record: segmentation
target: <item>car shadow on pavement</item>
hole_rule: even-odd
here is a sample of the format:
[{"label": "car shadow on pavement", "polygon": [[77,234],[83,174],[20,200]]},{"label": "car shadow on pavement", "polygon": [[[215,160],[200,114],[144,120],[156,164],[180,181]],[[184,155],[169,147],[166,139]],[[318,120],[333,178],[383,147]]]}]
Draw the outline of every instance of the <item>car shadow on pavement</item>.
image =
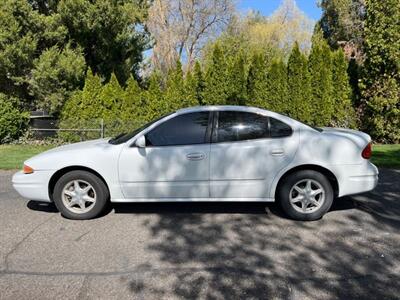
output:
[{"label": "car shadow on pavement", "polygon": [[58,213],[58,210],[54,204],[55,203],[43,202],[39,201],[35,201],[31,200],[32,201],[28,201],[27,206],[30,210],[37,211],[45,212],[50,213]]}]

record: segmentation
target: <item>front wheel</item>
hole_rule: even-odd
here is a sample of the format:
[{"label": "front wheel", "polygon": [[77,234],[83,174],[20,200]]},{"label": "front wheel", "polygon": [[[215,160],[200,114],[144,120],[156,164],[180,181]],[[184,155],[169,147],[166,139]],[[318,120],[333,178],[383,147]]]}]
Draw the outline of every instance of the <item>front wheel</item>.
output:
[{"label": "front wheel", "polygon": [[105,208],[108,202],[109,196],[109,192],[104,182],[98,177],[90,172],[78,170],[66,173],[56,182],[53,195],[54,203],[63,216],[69,219],[84,220],[93,218],[99,215]]},{"label": "front wheel", "polygon": [[334,195],[332,187],[328,179],[322,174],[316,171],[310,170],[303,170],[291,174],[285,178],[278,188],[278,200],[285,213],[290,217],[296,220],[304,220],[308,221],[320,219],[330,208],[332,204]]}]

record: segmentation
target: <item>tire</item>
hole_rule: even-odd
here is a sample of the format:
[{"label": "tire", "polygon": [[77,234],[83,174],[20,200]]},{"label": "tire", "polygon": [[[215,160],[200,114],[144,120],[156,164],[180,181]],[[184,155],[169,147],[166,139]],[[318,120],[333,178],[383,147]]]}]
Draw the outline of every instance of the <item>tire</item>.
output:
[{"label": "tire", "polygon": [[94,218],[100,215],[106,207],[109,201],[109,192],[107,187],[101,179],[95,175],[89,172],[80,170],[65,173],[56,183],[54,188],[53,199],[57,208],[65,218],[77,220],[85,220]]},{"label": "tire", "polygon": [[288,175],[279,186],[277,195],[279,203],[285,213],[292,219],[304,221],[311,221],[320,219],[330,208],[332,204],[334,196],[333,189],[328,179],[322,174],[316,171],[310,170],[302,170]]}]

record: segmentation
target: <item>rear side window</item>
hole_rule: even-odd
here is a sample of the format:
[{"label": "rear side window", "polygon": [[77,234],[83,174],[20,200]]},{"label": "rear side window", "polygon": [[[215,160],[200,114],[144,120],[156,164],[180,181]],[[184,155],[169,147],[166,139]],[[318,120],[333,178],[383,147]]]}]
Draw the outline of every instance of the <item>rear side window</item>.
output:
[{"label": "rear side window", "polygon": [[161,146],[184,145],[201,144],[206,142],[206,136],[209,116],[209,112],[198,112],[196,113],[190,113],[177,116],[164,122],[145,135],[147,146]]},{"label": "rear side window", "polygon": [[256,139],[265,138],[269,137],[268,121],[268,117],[263,116],[258,114],[246,112],[230,111],[220,111],[218,119],[218,129],[214,132],[213,141],[216,142],[227,142],[249,140]]},{"label": "rear side window", "polygon": [[270,131],[271,137],[275,138],[280,137],[286,137],[291,135],[292,134],[292,130],[291,127],[283,122],[276,119],[270,117]]}]

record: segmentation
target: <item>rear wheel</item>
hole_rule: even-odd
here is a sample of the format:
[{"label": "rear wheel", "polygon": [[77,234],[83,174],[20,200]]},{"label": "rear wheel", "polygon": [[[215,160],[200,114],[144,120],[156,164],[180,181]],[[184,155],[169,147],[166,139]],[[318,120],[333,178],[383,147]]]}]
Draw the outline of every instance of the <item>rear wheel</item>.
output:
[{"label": "rear wheel", "polygon": [[55,185],[53,197],[55,205],[64,217],[71,219],[81,220],[94,218],[100,214],[105,208],[109,198],[109,192],[103,181],[95,175],[86,171],[77,170],[66,173],[57,181]]},{"label": "rear wheel", "polygon": [[283,180],[278,189],[278,200],[285,213],[290,217],[297,220],[316,220],[321,218],[330,208],[332,204],[334,195],[332,187],[328,179],[322,174],[316,171],[310,170],[302,170],[289,175]]}]

